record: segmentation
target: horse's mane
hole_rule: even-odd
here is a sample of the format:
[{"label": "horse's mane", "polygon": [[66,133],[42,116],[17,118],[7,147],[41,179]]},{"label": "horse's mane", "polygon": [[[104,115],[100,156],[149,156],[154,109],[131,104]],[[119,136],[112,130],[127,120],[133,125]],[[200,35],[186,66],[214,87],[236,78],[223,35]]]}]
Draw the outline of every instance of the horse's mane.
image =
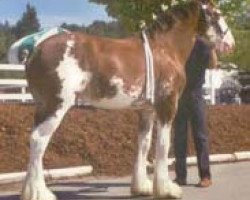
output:
[{"label": "horse's mane", "polygon": [[197,1],[193,0],[185,3],[180,4],[170,8],[169,10],[165,11],[160,10],[156,15],[157,17],[154,21],[151,26],[148,27],[148,31],[152,37],[154,34],[154,33],[161,31],[164,32],[170,31],[174,26],[177,21],[182,21],[190,19],[193,16],[199,12],[199,4]]}]

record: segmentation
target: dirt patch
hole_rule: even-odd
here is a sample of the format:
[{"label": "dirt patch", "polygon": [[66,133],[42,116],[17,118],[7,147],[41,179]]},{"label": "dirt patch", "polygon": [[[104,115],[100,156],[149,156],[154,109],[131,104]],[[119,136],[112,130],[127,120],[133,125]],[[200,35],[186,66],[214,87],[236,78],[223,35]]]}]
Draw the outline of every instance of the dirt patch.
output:
[{"label": "dirt patch", "polygon": [[[75,108],[68,113],[60,127],[54,135],[45,156],[44,161],[46,168],[54,168],[90,164],[94,166],[95,174],[102,175],[125,175],[131,173],[136,149],[138,119],[136,113],[130,110],[112,111],[85,109]],[[28,160],[29,138],[32,126],[33,120],[34,107],[29,105],[8,105],[0,104],[0,111],[0,173],[25,170]],[[231,153],[237,151],[250,150],[250,105],[242,106],[218,106],[208,107],[207,111],[208,119],[208,125],[210,133],[210,145],[211,153]],[[193,145],[189,145],[189,154],[194,154]]]}]

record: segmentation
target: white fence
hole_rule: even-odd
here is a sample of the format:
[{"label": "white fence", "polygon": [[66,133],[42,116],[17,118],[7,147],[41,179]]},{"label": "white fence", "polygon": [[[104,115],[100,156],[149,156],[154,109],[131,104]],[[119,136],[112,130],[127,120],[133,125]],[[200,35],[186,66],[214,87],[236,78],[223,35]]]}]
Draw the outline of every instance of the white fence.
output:
[{"label": "white fence", "polygon": [[220,86],[222,82],[222,75],[220,70],[214,69],[210,69],[206,71],[205,80],[205,82],[203,86],[204,92],[205,90],[204,98],[208,104],[215,105],[216,103],[216,91]]},{"label": "white fence", "polygon": [[[25,103],[26,102],[32,101],[32,95],[27,92],[27,83],[26,79],[0,79],[0,101],[3,102],[16,101]],[[0,73],[4,71],[13,72],[24,72],[24,66],[22,65],[14,65],[4,64],[0,64]],[[18,91],[19,92],[10,93],[5,91],[11,91],[11,89],[17,89]]]},{"label": "white fence", "polygon": [[[26,79],[0,79],[0,102],[5,102],[14,101],[23,102],[23,103],[32,101],[32,96],[31,94],[27,92],[27,83]],[[220,87],[223,78],[227,72],[223,70],[207,70],[206,74],[205,83],[203,87],[206,92],[204,96],[205,99],[208,104],[212,104],[212,105],[216,104],[216,90]],[[2,72],[1,71],[18,72],[24,72],[24,66],[22,65],[18,65],[0,64],[0,74]],[[20,91],[16,93],[6,93],[5,91],[11,88],[16,88]]]}]

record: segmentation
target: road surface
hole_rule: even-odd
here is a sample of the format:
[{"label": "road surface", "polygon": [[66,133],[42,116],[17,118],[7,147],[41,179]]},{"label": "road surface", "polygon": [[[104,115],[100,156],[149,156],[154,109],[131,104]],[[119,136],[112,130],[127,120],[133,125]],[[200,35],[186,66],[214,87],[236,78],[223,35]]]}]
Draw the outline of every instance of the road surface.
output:
[{"label": "road surface", "polygon": [[[208,188],[197,188],[195,185],[199,180],[197,176],[197,171],[196,167],[190,167],[188,170],[189,177],[188,178],[188,185],[184,187],[183,186],[184,194],[183,200],[250,200],[250,162],[241,162],[237,163],[231,163],[212,165],[213,185]],[[147,200],[154,199],[149,197],[142,197],[134,198],[130,196],[130,177],[118,178],[106,178],[102,177],[97,179],[88,177],[80,179],[57,181],[53,183],[49,184],[49,186],[56,194],[60,200],[125,200],[130,199]],[[18,200],[19,198],[20,184],[5,186],[0,186],[0,200]],[[174,174],[172,171],[170,174],[172,178],[174,178]]]}]

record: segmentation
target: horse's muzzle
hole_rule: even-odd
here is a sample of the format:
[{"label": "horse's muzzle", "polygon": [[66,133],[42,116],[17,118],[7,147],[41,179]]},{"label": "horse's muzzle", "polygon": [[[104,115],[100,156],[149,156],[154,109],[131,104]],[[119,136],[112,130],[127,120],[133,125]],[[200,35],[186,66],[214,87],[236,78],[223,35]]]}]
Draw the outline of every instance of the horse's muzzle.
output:
[{"label": "horse's muzzle", "polygon": [[233,53],[235,49],[235,45],[231,45],[225,42],[222,42],[216,45],[216,51],[217,49],[218,53],[223,54],[228,54]]}]

